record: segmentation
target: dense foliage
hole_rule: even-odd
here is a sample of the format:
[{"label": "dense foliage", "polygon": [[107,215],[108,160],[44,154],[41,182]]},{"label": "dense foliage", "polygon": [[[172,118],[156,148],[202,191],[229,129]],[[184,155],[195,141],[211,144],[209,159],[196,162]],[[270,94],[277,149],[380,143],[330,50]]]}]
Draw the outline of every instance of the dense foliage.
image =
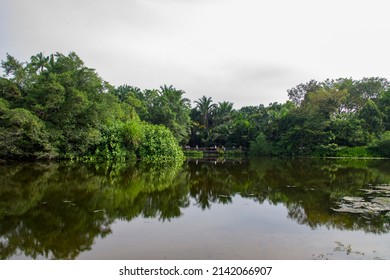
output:
[{"label": "dense foliage", "polygon": [[20,62],[9,54],[2,63],[4,77],[0,79],[0,158],[70,158],[88,160],[124,160],[142,158],[149,160],[183,158],[179,146],[217,147],[235,149],[249,149],[251,155],[264,156],[374,156],[389,157],[390,111],[390,82],[383,78],[374,77],[357,80],[345,78],[320,82],[312,80],[288,90],[289,101],[282,104],[274,103],[268,105],[246,106],[235,110],[232,103],[227,101],[214,103],[211,97],[204,96],[195,101],[193,109],[184,91],[165,85],[157,89],[141,89],[127,85],[115,87],[101,79],[93,69],[86,67],[81,59],[74,53],[67,55],[58,53],[47,56],[39,53],[26,62]]},{"label": "dense foliage", "polygon": [[139,157],[147,161],[153,162],[164,161],[162,162],[169,161],[176,159],[183,159],[184,157],[183,153],[181,149],[177,144],[176,140],[169,129],[164,126],[160,125],[144,125],[144,132],[143,139],[141,142],[139,149]]},{"label": "dense foliage", "polygon": [[[327,156],[354,156],[358,157],[373,156],[379,156],[388,157],[388,152],[381,145],[385,145],[389,129],[388,123],[389,115],[389,104],[390,83],[384,78],[365,78],[361,80],[344,79],[328,80],[321,82],[311,81],[306,84],[302,84],[288,91],[291,102],[280,105],[284,112],[280,109],[280,116],[272,121],[268,120],[268,126],[272,126],[271,131],[266,127],[260,130],[264,135],[252,142],[252,151],[255,155],[264,153],[264,148],[270,155],[304,155]],[[267,107],[268,113],[272,113],[274,109]]]},{"label": "dense foliage", "polygon": [[[28,158],[32,159],[47,158],[69,158],[83,160],[125,160],[138,157],[146,157],[143,146],[152,139],[164,147],[164,152],[151,150],[149,156],[162,156],[165,160],[169,158],[167,154],[177,156],[178,144],[170,131],[166,130],[164,134],[159,133],[160,127],[151,130],[152,125],[141,121],[137,113],[142,107],[142,102],[135,97],[121,93],[126,87],[115,88],[100,78],[94,70],[85,66],[83,62],[74,52],[66,56],[59,53],[46,57],[41,53],[31,57],[29,62],[20,62],[10,55],[2,63],[6,79],[0,77],[0,158]],[[166,86],[164,93],[168,91],[176,98],[180,99],[182,92]],[[185,136],[185,132],[174,130],[174,126],[170,127],[171,121],[168,125],[179,141]]]},{"label": "dense foliage", "polygon": [[360,80],[346,79],[329,80],[318,82],[313,80],[288,90],[289,100],[285,104],[273,103],[266,107],[262,105],[256,106],[246,106],[234,111],[232,102],[213,103],[211,99],[204,96],[195,102],[196,106],[191,113],[194,124],[190,141],[190,145],[209,146],[215,145],[235,148],[250,148],[250,154],[256,156],[329,156],[370,157],[374,156],[389,157],[388,148],[388,143],[390,111],[390,83],[386,79],[373,77]]}]

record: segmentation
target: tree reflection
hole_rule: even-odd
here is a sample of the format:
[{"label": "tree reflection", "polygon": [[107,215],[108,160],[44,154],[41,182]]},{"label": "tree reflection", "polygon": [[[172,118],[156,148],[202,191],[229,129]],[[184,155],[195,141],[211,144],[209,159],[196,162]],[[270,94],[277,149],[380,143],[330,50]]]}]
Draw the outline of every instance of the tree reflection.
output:
[{"label": "tree reflection", "polygon": [[234,163],[226,163],[217,165],[206,162],[190,162],[191,184],[191,195],[202,209],[210,208],[213,203],[229,203],[233,196],[238,194],[243,197],[262,203],[267,201],[274,205],[282,204],[288,209],[288,217],[303,225],[307,225],[313,229],[322,226],[329,228],[334,228],[352,230],[361,230],[374,233],[385,233],[390,231],[390,226],[387,212],[379,215],[356,215],[348,213],[340,213],[332,210],[340,199],[346,196],[359,196],[364,188],[371,185],[390,184],[390,167],[388,161],[336,160],[300,159],[291,160],[279,159],[264,159],[240,164]]},{"label": "tree reflection", "polygon": [[390,232],[390,228],[387,213],[373,216],[369,214],[361,215],[356,215],[348,213],[340,213],[332,210],[340,199],[347,196],[362,196],[362,189],[366,188],[371,185],[390,184],[390,169],[383,169],[383,163],[387,165],[387,161],[368,161],[320,160],[300,159],[291,161],[272,160],[252,162],[251,167],[258,175],[258,180],[267,190],[266,198],[273,203],[282,203],[288,210],[288,216],[299,223],[315,228],[319,226],[324,226],[331,228],[354,230],[363,230],[367,232],[380,233]]},{"label": "tree reflection", "polygon": [[74,259],[83,251],[90,249],[95,239],[99,237],[104,237],[111,232],[110,226],[116,218],[130,220],[136,216],[151,217],[157,217],[163,220],[179,217],[181,213],[181,208],[188,206],[188,184],[183,183],[186,179],[186,174],[181,172],[180,165],[160,166],[91,166],[75,164],[62,164],[57,163],[48,165],[42,164],[5,165],[0,166],[1,179],[0,184],[0,255],[3,260],[19,252],[33,258]]},{"label": "tree reflection", "polygon": [[130,221],[136,217],[155,218],[165,221],[181,217],[183,208],[190,207],[191,202],[205,211],[209,211],[216,203],[229,204],[238,195],[261,204],[265,201],[275,204],[283,204],[287,209],[289,218],[300,224],[315,228],[321,226],[346,230],[362,230],[373,233],[386,233],[390,231],[388,212],[379,215],[343,213],[332,210],[342,197],[361,195],[363,189],[371,185],[390,184],[390,161],[353,161],[300,159],[296,160],[264,159],[264,160],[240,162],[190,162],[162,166],[137,164],[123,165],[84,165],[73,163],[0,164],[0,258],[5,259],[21,253],[32,258],[75,259],[81,252],[91,249],[95,239],[104,237],[111,233],[111,224],[118,219]]}]

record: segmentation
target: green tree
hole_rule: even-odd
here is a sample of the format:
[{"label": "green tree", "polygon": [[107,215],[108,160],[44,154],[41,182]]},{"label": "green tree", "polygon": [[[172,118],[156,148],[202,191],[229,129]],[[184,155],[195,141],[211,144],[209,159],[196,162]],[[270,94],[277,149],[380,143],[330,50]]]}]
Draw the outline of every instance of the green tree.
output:
[{"label": "green tree", "polygon": [[390,131],[386,131],[386,132],[382,134],[380,138],[376,140],[371,144],[370,149],[371,150],[377,155],[381,156],[382,157],[390,158]]},{"label": "green tree", "polygon": [[390,129],[390,90],[389,90],[381,92],[381,95],[378,100],[378,107],[383,115],[383,126],[385,131],[389,131]]},{"label": "green tree", "polygon": [[21,88],[25,86],[26,85],[28,73],[25,66],[26,63],[20,62],[12,56],[11,55],[7,53],[5,61],[2,61],[1,65],[4,70],[4,76],[6,77],[10,77],[10,81],[14,83],[19,87]]},{"label": "green tree", "polygon": [[229,121],[221,124],[215,127],[210,131],[212,143],[219,146],[232,146],[232,137],[234,133],[233,121]]},{"label": "green tree", "polygon": [[245,147],[245,148],[249,147],[249,142],[254,139],[255,129],[252,124],[249,120],[248,116],[244,113],[239,111],[235,116],[232,121],[232,130],[233,130],[232,134],[230,138],[230,142],[233,146],[238,147]]},{"label": "green tree", "polygon": [[49,141],[48,135],[45,129],[44,123],[36,116],[26,109],[21,108],[9,109],[6,101],[0,98],[0,127],[2,128],[0,131],[0,157],[5,158],[11,157],[24,158],[51,158],[57,156]]},{"label": "green tree", "polygon": [[145,115],[147,114],[147,110],[146,106],[143,101],[145,101],[140,99],[140,98],[144,97],[140,88],[127,85],[121,85],[121,86],[114,88],[113,93],[116,97],[117,96],[119,101],[122,102],[126,103],[133,107],[136,111],[139,116],[143,119],[146,119]]},{"label": "green tree", "polygon": [[328,119],[340,113],[340,108],[344,107],[345,102],[347,94],[347,90],[340,90],[336,88],[331,88],[327,89],[325,88],[321,88],[316,91],[308,94],[307,94],[305,98],[302,103],[303,109],[308,112],[312,112],[317,114],[318,116],[323,118]]},{"label": "green tree", "polygon": [[217,126],[221,124],[230,120],[233,116],[234,111],[232,102],[224,101],[222,102],[218,102],[218,103],[214,108],[214,110],[212,114],[213,116],[213,126]]},{"label": "green tree", "polygon": [[22,93],[19,87],[13,82],[5,78],[0,78],[0,98],[3,98],[9,102],[10,102],[10,106],[13,107],[20,106],[20,102],[22,98]]},{"label": "green tree", "polygon": [[195,101],[194,101],[196,105],[196,109],[199,111],[201,119],[198,121],[207,129],[211,125],[212,119],[212,113],[214,109],[215,109],[217,105],[213,102],[211,97],[202,96],[202,97]]},{"label": "green tree", "polygon": [[363,128],[377,137],[379,137],[381,133],[382,133],[384,128],[383,123],[383,114],[379,109],[377,105],[371,100],[368,100],[359,113],[359,117],[363,122]]},{"label": "green tree", "polygon": [[363,128],[362,124],[362,120],[357,117],[356,114],[350,113],[345,113],[337,116],[331,120],[331,130],[335,137],[333,142],[339,146],[354,147],[359,146],[363,146],[369,143],[370,139],[369,133]]},{"label": "green tree", "polygon": [[289,98],[295,105],[300,105],[301,103],[304,99],[307,94],[315,91],[321,87],[319,83],[320,82],[318,82],[314,80],[310,80],[308,83],[304,84],[300,84],[288,90],[287,90]]},{"label": "green tree", "polygon": [[[31,57],[31,62],[21,63],[9,55],[2,65],[8,78],[0,81],[0,95],[11,103],[8,107],[21,110],[18,111],[9,111],[9,114],[18,112],[18,117],[25,120],[29,119],[30,123],[40,127],[39,131],[44,132],[53,150],[50,154],[62,157],[78,157],[86,154],[102,141],[102,131],[115,122],[128,120],[136,116],[127,104],[120,104],[112,93],[112,87],[100,78],[94,70],[85,66],[83,62],[75,53],[71,53],[67,56],[59,53],[45,57],[40,53]],[[27,146],[38,139],[42,140],[42,147],[46,145],[44,138],[24,138]],[[23,150],[17,153],[15,149],[9,149],[6,155],[20,157]],[[13,127],[12,118],[3,119],[3,127]],[[24,125],[19,128],[28,136],[28,126]],[[25,157],[34,157],[35,155],[25,150]]]},{"label": "green tree", "polygon": [[286,116],[281,119],[277,128],[277,132],[273,137],[272,141],[277,141],[278,153],[293,155],[312,155],[320,151],[322,155],[328,146],[333,151],[335,146],[330,146],[335,137],[331,131],[331,119],[338,115],[340,106],[342,106],[345,99],[346,91],[335,88],[320,88],[317,90],[306,94],[305,99],[301,102],[301,106],[288,112]]},{"label": "green tree", "polygon": [[44,68],[47,67],[48,61],[49,63],[49,58],[48,56],[44,56],[42,52],[41,52],[36,55],[31,57],[30,62],[31,60],[30,64],[33,68],[36,71],[43,72]]},{"label": "green tree", "polygon": [[[159,92],[160,100],[160,104],[162,111],[162,115],[160,120],[167,116],[172,116],[172,118],[166,118],[165,122],[160,123],[156,120],[155,124],[162,124],[169,128],[172,132],[174,136],[179,143],[183,144],[187,143],[190,131],[191,120],[190,119],[190,100],[182,96],[186,93],[182,90],[178,90],[171,85],[169,86],[165,85],[160,88]],[[156,118],[159,119],[159,115],[158,112]]]},{"label": "green tree", "polygon": [[193,102],[197,105],[191,111],[191,118],[192,122],[191,133],[191,139],[190,143],[193,145],[210,146],[213,141],[213,136],[211,131],[213,123],[213,115],[217,106],[213,101],[211,97],[202,96],[202,97]]},{"label": "green tree", "polygon": [[178,142],[183,145],[187,143],[189,138],[191,124],[190,111],[190,100],[183,97],[185,93],[184,91],[176,89],[171,85],[169,86],[165,85],[156,90],[145,90],[141,92],[138,88],[132,88],[130,91],[132,100],[137,100],[141,101],[141,105],[133,105],[138,113],[142,121],[143,120],[158,125],[163,125],[170,129]]},{"label": "green tree", "polygon": [[250,155],[253,156],[271,156],[273,152],[272,142],[271,144],[266,138],[263,132],[259,133],[255,139],[255,140],[250,143]]}]

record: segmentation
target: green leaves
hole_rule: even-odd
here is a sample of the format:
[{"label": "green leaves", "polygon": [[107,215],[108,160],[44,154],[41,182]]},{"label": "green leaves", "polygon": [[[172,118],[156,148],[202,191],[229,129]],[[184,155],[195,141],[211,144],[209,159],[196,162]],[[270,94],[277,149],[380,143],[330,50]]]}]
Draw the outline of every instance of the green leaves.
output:
[{"label": "green leaves", "polygon": [[162,125],[158,125],[144,124],[143,131],[143,136],[138,150],[138,154],[141,159],[148,162],[167,162],[180,160],[184,159],[184,155],[181,149],[173,135],[171,131]]},{"label": "green leaves", "polygon": [[[73,51],[67,55],[57,53],[46,56],[41,53],[31,57],[30,62],[23,63],[8,55],[2,66],[8,79],[0,78],[0,121],[2,129],[0,133],[0,157],[37,158],[46,153],[50,157],[68,158],[91,161],[124,161],[138,157],[150,160],[168,161],[177,158],[182,160],[183,154],[177,142],[187,143],[190,127],[190,107],[189,100],[183,97],[184,92],[166,84],[158,90],[146,90],[142,93],[138,88],[126,86],[115,88],[102,80],[94,70],[85,66],[83,61]],[[146,121],[164,126],[155,126],[140,122],[137,110]]]},{"label": "green leaves", "polygon": [[359,113],[359,118],[362,119],[364,129],[369,132],[374,134],[375,136],[379,136],[383,131],[383,118],[384,116],[377,106],[372,100],[368,100]]},{"label": "green leaves", "polygon": [[23,157],[50,158],[57,156],[52,146],[49,142],[49,138],[43,122],[29,111],[22,108],[8,109],[6,103],[0,99],[0,127],[3,127],[0,131],[0,157],[6,158],[9,157],[25,158]]},{"label": "green leaves", "polygon": [[202,123],[205,128],[208,128],[210,124],[211,120],[211,117],[213,110],[216,106],[216,104],[214,104],[211,97],[202,96],[201,98],[196,101],[193,101],[196,103],[196,107],[199,112],[201,117],[200,122],[201,123]]},{"label": "green leaves", "polygon": [[190,105],[189,100],[183,97],[184,91],[176,89],[172,86],[163,85],[157,90],[155,89],[151,90],[147,89],[142,91],[139,88],[126,85],[122,85],[114,89],[114,93],[121,102],[128,104],[133,107],[143,121],[158,125],[163,125],[170,129],[177,141],[183,145],[187,143],[190,131]]},{"label": "green leaves", "polygon": [[341,147],[367,146],[373,141],[380,139],[384,131],[389,130],[390,122],[390,84],[386,79],[375,77],[358,80],[348,79],[326,80],[322,82],[312,81],[287,90],[291,100],[283,104],[273,103],[268,106],[248,106],[235,111],[232,103],[227,101],[214,103],[211,97],[203,96],[195,101],[195,108],[191,109],[190,100],[184,97],[185,92],[165,84],[158,89],[141,89],[126,85],[115,87],[106,82],[92,69],[87,67],[73,51],[67,55],[57,53],[46,56],[42,53],[35,54],[28,62],[20,62],[9,54],[1,64],[6,78],[0,78],[0,116],[2,144],[1,157],[36,158],[46,154],[50,157],[125,160],[136,157],[156,159],[160,157],[164,160],[173,157],[182,158],[182,153],[177,151],[178,145],[207,146],[247,147],[251,144],[259,150],[258,154],[288,155],[323,155],[332,154]]},{"label": "green leaves", "polygon": [[374,141],[373,142],[370,146],[369,148],[372,152],[381,157],[383,157],[390,158],[390,131],[386,131],[380,138]]}]

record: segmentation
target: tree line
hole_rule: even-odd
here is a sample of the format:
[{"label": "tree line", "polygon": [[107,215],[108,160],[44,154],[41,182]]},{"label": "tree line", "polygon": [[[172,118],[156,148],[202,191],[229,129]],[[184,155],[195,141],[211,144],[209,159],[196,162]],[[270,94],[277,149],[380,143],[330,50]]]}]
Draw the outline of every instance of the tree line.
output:
[{"label": "tree line", "polygon": [[165,84],[158,89],[142,89],[128,85],[114,86],[103,80],[94,69],[88,68],[76,53],[72,52],[67,55],[57,53],[46,56],[41,53],[32,56],[29,61],[21,62],[9,54],[1,64],[4,74],[0,81],[0,158],[27,159],[41,159],[66,158],[84,160],[125,160],[138,158],[150,161],[166,161],[183,158],[182,146],[212,146],[236,148],[248,148],[252,155],[271,156],[390,156],[390,82],[384,78],[373,77],[356,80],[345,78],[320,82],[312,80],[288,90],[289,100],[284,103],[273,103],[268,105],[246,106],[235,110],[231,101],[214,103],[211,97],[203,96],[191,104],[184,91]]}]

